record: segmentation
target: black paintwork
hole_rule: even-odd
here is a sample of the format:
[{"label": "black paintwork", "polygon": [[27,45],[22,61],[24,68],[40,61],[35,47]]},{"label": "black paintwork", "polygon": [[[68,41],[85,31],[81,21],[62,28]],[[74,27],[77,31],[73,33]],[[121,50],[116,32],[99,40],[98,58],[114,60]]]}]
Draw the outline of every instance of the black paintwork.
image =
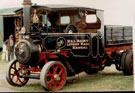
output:
[{"label": "black paintwork", "polygon": [[[69,51],[75,56],[82,57],[86,57],[90,56],[91,52],[90,49],[91,51],[91,34],[60,34],[54,33],[56,34],[50,34],[47,36],[46,37],[44,42],[46,51],[50,51],[61,50],[65,50]],[[76,45],[71,45],[71,44],[75,44]],[[82,49],[77,49],[77,48],[81,48]]]}]

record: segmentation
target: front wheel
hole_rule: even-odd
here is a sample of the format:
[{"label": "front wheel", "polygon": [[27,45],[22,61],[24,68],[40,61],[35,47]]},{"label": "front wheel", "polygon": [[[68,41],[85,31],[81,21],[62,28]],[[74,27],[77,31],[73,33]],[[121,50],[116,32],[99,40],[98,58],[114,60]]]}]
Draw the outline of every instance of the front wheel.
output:
[{"label": "front wheel", "polygon": [[28,82],[29,78],[27,77],[23,77],[21,73],[19,73],[23,70],[20,69],[20,65],[18,61],[15,59],[14,59],[10,61],[6,70],[6,79],[9,84],[13,86],[19,86],[19,87],[23,86]]},{"label": "front wheel", "polygon": [[45,89],[46,90],[56,91],[62,89],[66,82],[66,79],[67,75],[66,70],[63,64],[57,61],[51,61],[47,63],[46,63],[42,69],[40,76],[40,80],[41,84]]}]

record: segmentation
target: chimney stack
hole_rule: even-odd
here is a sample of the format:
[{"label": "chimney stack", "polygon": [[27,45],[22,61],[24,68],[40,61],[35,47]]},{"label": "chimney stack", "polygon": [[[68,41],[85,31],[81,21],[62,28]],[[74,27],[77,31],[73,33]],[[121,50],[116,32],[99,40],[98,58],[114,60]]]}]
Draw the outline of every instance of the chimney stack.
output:
[{"label": "chimney stack", "polygon": [[24,26],[26,30],[26,33],[30,33],[30,29],[31,21],[31,7],[32,3],[31,0],[23,0],[22,6],[23,5],[24,6],[23,9],[23,18]]},{"label": "chimney stack", "polygon": [[23,0],[22,6],[23,5],[32,5],[32,4],[31,0]]}]

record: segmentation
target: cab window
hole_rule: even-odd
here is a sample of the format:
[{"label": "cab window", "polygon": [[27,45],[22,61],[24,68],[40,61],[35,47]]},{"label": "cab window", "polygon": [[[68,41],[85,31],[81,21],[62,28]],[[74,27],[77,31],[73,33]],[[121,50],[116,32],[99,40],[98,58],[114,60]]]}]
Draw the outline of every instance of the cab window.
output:
[{"label": "cab window", "polygon": [[70,17],[68,16],[62,16],[60,19],[60,23],[63,25],[69,24],[70,22]]},{"label": "cab window", "polygon": [[97,16],[93,14],[91,15],[86,15],[86,23],[96,23],[97,21]]}]

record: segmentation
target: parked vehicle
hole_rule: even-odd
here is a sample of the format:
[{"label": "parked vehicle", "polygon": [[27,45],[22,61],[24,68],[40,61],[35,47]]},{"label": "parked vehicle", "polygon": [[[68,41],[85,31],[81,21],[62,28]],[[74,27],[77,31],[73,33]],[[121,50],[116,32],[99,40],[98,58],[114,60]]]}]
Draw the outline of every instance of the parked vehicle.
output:
[{"label": "parked vehicle", "polygon": [[110,65],[115,64],[117,70],[122,71],[126,75],[133,75],[133,62],[132,39],[132,27],[128,26],[104,26],[103,17],[103,11],[96,9],[84,7],[71,6],[59,5],[47,5],[43,6],[31,5],[31,1],[27,0],[27,1],[24,0],[23,16],[24,32],[21,37],[23,37],[17,43],[15,48],[15,52],[16,58],[9,62],[6,72],[6,79],[8,83],[14,86],[23,86],[27,83],[30,78],[35,79],[40,79],[41,85],[47,90],[56,91],[62,89],[66,82],[66,78],[74,75],[84,71],[88,74],[94,74],[103,69],[107,66],[112,66]]}]

